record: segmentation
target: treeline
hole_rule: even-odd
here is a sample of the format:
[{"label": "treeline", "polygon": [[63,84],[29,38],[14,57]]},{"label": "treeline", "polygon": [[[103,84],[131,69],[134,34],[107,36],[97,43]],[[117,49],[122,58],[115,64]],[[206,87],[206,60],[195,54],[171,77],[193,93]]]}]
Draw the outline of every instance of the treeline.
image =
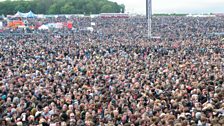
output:
[{"label": "treeline", "polygon": [[27,1],[21,0],[14,1],[6,0],[7,1],[0,2],[0,14],[6,14],[4,15],[14,14],[18,11],[23,12],[33,11],[34,13],[41,14],[89,14],[109,13],[120,13],[120,12],[124,13],[125,7],[122,3],[122,6],[115,2],[113,2],[106,0],[31,0]]}]

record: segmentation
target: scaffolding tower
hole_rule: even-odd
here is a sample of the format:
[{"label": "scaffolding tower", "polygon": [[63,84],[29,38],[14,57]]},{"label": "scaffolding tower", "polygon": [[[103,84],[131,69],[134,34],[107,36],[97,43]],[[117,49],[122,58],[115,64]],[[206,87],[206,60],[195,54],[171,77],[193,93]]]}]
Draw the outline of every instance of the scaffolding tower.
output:
[{"label": "scaffolding tower", "polygon": [[152,38],[152,0],[146,0],[146,14],[148,25],[148,36],[147,34],[149,40],[150,39]]}]

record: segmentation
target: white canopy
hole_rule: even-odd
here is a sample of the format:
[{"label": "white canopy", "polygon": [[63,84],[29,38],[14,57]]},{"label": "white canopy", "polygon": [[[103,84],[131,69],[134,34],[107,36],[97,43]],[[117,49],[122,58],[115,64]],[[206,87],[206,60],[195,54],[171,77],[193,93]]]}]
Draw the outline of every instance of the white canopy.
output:
[{"label": "white canopy", "polygon": [[93,27],[87,27],[86,29],[89,31],[93,32],[94,31]]},{"label": "white canopy", "polygon": [[26,15],[26,13],[22,13],[18,11],[13,17],[25,17]]},{"label": "white canopy", "polygon": [[13,17],[18,17],[29,18],[33,18],[38,17],[31,11],[30,11],[27,13],[23,13],[18,11]]},{"label": "white canopy", "polygon": [[36,18],[38,16],[36,15],[31,11],[30,10],[27,14],[26,12],[26,16],[25,14],[26,18]]},{"label": "white canopy", "polygon": [[4,28],[3,27],[3,22],[0,22],[0,29]]},{"label": "white canopy", "polygon": [[37,29],[42,30],[48,30],[50,28],[48,26],[44,25],[41,26]]}]

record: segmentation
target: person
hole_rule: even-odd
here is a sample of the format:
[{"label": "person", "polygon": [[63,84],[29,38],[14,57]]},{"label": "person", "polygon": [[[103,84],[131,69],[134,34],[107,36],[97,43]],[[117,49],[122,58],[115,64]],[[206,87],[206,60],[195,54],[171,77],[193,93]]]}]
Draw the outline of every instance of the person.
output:
[{"label": "person", "polygon": [[[10,32],[5,30],[0,40],[0,117],[2,125],[12,124],[23,125],[46,125],[55,126],[59,125],[82,126],[87,125],[91,126],[106,125],[146,125],[181,125],[185,126],[190,125],[219,125],[223,124],[223,99],[224,83],[223,61],[224,53],[223,49],[224,45],[217,36],[204,36],[208,33],[221,30],[223,23],[222,18],[216,17],[211,18],[173,17],[153,17],[153,32],[162,38],[149,41],[143,36],[147,29],[144,27],[146,23],[145,17],[137,16],[126,19],[102,19],[98,17],[91,20],[96,22],[95,30],[91,32],[83,30],[91,21],[89,17],[77,18],[79,21],[74,21],[74,25],[77,26],[78,31],[76,32],[65,29],[49,31],[42,31],[36,30],[37,34],[25,34],[20,31],[14,30]],[[74,20],[73,16],[69,19],[48,18],[41,23]],[[29,23],[36,23],[35,19],[29,19]]]}]

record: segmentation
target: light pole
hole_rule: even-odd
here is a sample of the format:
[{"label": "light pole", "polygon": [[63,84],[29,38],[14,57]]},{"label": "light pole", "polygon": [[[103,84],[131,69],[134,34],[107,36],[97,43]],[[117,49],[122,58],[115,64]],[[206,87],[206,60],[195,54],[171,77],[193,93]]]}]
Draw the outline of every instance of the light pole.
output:
[{"label": "light pole", "polygon": [[151,27],[152,19],[152,0],[146,0],[146,15],[148,23],[148,39],[151,39],[152,37],[152,25]]}]

